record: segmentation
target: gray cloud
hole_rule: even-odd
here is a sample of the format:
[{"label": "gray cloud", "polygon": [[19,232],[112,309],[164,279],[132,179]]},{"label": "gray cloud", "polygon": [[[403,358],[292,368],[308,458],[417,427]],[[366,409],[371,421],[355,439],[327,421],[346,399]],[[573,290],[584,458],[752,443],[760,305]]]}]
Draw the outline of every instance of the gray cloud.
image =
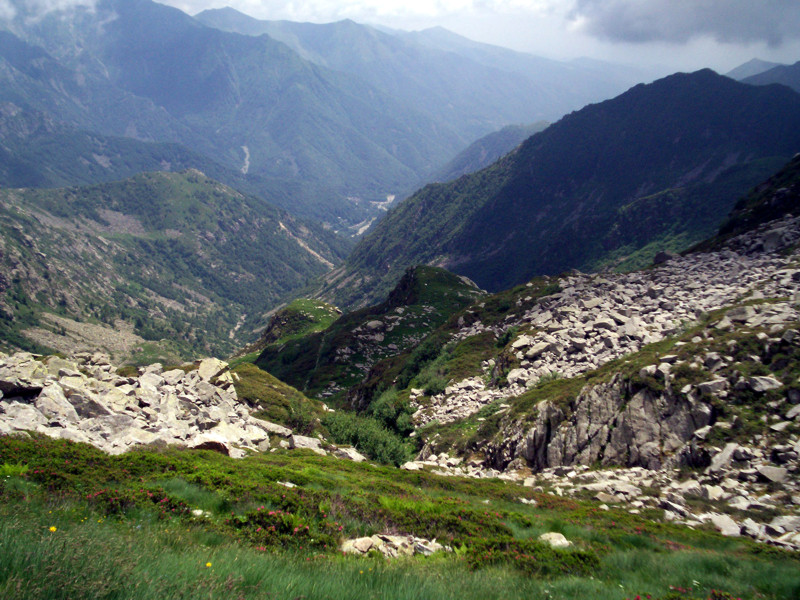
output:
[{"label": "gray cloud", "polygon": [[765,43],[772,47],[778,47],[788,40],[800,39],[800,2],[796,0],[577,0],[569,16],[580,29],[598,38],[614,41],[642,43],[656,41],[685,42],[698,37],[707,36],[724,43]]},{"label": "gray cloud", "polygon": [[49,13],[55,11],[72,9],[78,7],[83,7],[92,8],[96,4],[96,0],[0,0],[0,20],[10,20],[16,17],[24,17],[28,19],[35,19],[40,18]]}]

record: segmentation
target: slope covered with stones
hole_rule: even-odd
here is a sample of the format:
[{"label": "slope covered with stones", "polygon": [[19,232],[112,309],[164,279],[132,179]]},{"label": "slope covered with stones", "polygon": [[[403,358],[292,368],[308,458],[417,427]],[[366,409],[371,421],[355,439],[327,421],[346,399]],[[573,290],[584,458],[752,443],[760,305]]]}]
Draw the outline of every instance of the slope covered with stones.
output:
[{"label": "slope covered with stones", "polygon": [[[263,419],[263,409],[275,403],[275,396],[287,396],[296,402],[300,394],[283,384],[256,387],[251,370],[231,371],[226,362],[210,358],[167,370],[157,363],[136,370],[115,368],[105,354],[80,353],[69,359],[54,356],[43,357],[21,352],[10,356],[0,353],[0,435],[26,435],[29,431],[54,438],[89,444],[111,454],[119,454],[136,448],[173,446],[214,450],[238,459],[255,452],[265,452],[276,446],[289,449],[306,448],[320,454],[327,454],[326,448],[342,458],[363,461],[363,457],[351,448],[340,449],[327,443],[321,437],[308,437],[278,423]],[[240,398],[236,388],[240,384],[246,397]]]}]

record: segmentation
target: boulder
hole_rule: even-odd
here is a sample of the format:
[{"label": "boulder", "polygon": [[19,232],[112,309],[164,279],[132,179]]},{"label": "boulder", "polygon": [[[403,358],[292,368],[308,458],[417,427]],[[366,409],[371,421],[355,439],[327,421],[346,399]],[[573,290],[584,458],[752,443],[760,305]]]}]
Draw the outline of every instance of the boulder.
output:
[{"label": "boulder", "polygon": [[760,480],[767,482],[782,483],[786,478],[788,473],[787,468],[764,465],[756,468]]},{"label": "boulder", "polygon": [[161,375],[154,372],[147,372],[138,378],[138,382],[140,389],[147,390],[157,391],[165,382],[164,378]]},{"label": "boulder", "polygon": [[183,380],[186,374],[182,369],[174,369],[169,371],[163,372],[161,375],[163,379],[165,384],[172,386],[176,385]]},{"label": "boulder", "polygon": [[567,548],[573,544],[562,534],[557,532],[549,532],[542,534],[537,538],[541,541],[548,544],[554,548]]},{"label": "boulder", "polygon": [[519,350],[530,347],[534,343],[534,339],[530,336],[526,335],[522,335],[514,341],[510,347],[514,350]]},{"label": "boulder", "polygon": [[520,384],[524,385],[528,379],[528,374],[525,369],[515,368],[510,371],[507,376],[507,380],[509,384]]},{"label": "boulder", "polygon": [[29,430],[34,431],[38,430],[40,426],[46,426],[48,423],[47,418],[33,406],[27,403],[15,402],[6,403],[5,400],[2,405],[2,409],[4,409],[4,418],[14,430]]},{"label": "boulder", "polygon": [[728,381],[722,378],[718,378],[713,380],[701,383],[697,385],[697,389],[704,394],[714,395],[728,388]]},{"label": "boulder", "polygon": [[543,341],[544,342],[539,342],[530,347],[528,351],[525,353],[525,357],[532,360],[536,358],[549,349],[550,349],[551,344]]},{"label": "boulder", "polygon": [[356,462],[363,462],[367,460],[365,456],[361,455],[355,448],[339,448],[333,452],[335,457]]},{"label": "boulder", "polygon": [[290,449],[308,449],[318,454],[324,455],[328,454],[322,449],[320,440],[318,438],[314,438],[293,434],[289,439],[289,445]]},{"label": "boulder", "polygon": [[735,452],[739,447],[737,443],[727,443],[723,450],[716,454],[712,459],[711,465],[707,468],[707,472],[712,474],[721,472],[729,468]]},{"label": "boulder", "polygon": [[280,425],[252,417],[249,422],[257,427],[259,427],[268,433],[287,438],[292,435],[292,430],[282,425]]},{"label": "boulder", "polygon": [[755,376],[757,377],[752,377],[747,380],[748,387],[754,392],[761,393],[781,387],[783,384],[775,378],[767,376]]},{"label": "boulder", "polygon": [[56,383],[51,383],[44,388],[41,393],[35,401],[34,405],[41,414],[52,421],[56,421],[65,426],[68,424],[77,422],[79,418],[78,414],[73,406],[67,399],[62,388]]},{"label": "boulder", "polygon": [[701,520],[711,522],[714,526],[723,536],[733,537],[737,537],[740,535],[741,527],[730,516],[723,514],[710,513],[705,515],[700,516]]},{"label": "boulder", "polygon": [[740,534],[746,536],[754,538],[761,538],[764,534],[764,526],[756,522],[750,518],[748,518],[743,521],[741,525]]},{"label": "boulder", "polygon": [[200,361],[197,369],[197,373],[201,380],[208,382],[215,377],[219,375],[228,368],[228,363],[215,358],[207,358]]}]

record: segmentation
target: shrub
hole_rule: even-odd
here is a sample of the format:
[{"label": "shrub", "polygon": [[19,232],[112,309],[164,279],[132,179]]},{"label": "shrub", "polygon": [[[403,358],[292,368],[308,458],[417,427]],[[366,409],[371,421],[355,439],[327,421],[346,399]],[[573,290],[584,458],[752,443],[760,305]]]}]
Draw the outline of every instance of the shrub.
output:
[{"label": "shrub", "polygon": [[399,436],[384,428],[378,420],[370,417],[365,417],[339,411],[334,413],[328,413],[322,421],[335,443],[352,445],[372,459],[382,463],[400,465],[410,457],[410,449]]},{"label": "shrub", "polygon": [[368,411],[369,415],[375,418],[386,428],[395,431],[402,436],[406,436],[414,429],[410,417],[413,412],[407,401],[402,400],[395,388],[390,388],[382,393],[369,407]]},{"label": "shrub", "polygon": [[536,540],[519,540],[508,537],[498,537],[500,538],[475,540],[468,545],[465,557],[471,569],[502,564],[509,564],[529,575],[540,577],[549,577],[561,575],[589,575],[600,569],[600,562],[595,553],[582,550],[558,550]]}]

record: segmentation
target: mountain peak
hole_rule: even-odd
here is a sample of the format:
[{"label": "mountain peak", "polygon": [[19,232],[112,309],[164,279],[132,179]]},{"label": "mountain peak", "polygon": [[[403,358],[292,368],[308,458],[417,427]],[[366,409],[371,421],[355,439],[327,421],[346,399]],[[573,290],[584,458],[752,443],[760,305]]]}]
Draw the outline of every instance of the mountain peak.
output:
[{"label": "mountain peak", "polygon": [[725,73],[727,77],[741,81],[749,77],[762,73],[780,65],[780,63],[777,63],[765,61],[758,58],[754,58]]}]

